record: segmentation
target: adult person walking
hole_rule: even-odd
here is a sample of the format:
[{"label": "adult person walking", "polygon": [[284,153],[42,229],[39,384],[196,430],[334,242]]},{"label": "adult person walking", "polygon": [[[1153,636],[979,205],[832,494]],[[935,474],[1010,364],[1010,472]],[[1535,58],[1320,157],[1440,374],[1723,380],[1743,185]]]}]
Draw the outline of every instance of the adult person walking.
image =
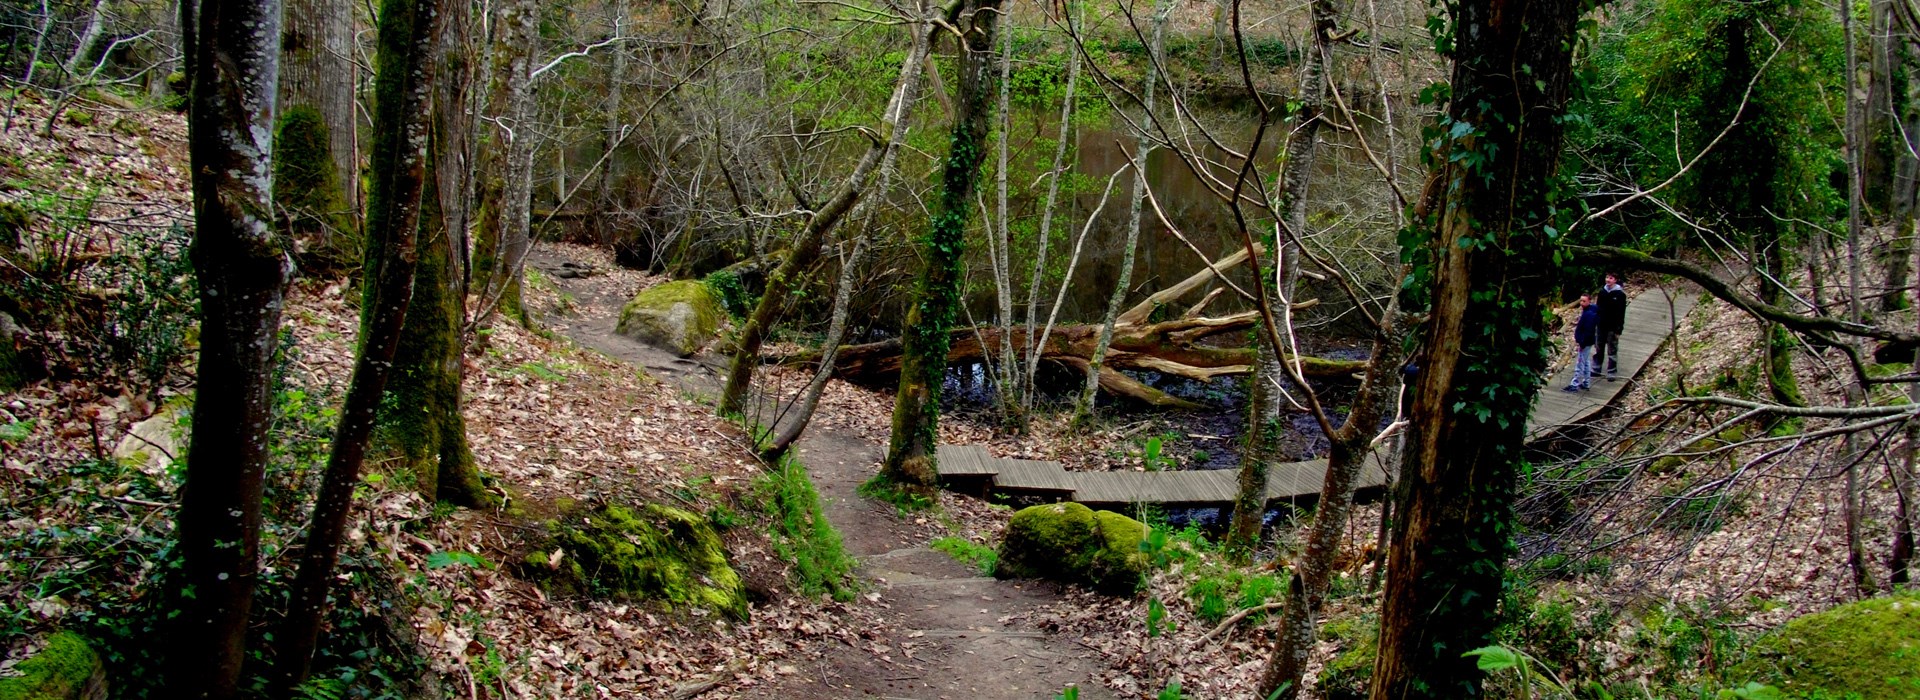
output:
[{"label": "adult person walking", "polygon": [[1605,285],[1598,297],[1598,341],[1593,356],[1594,371],[1599,371],[1604,366],[1607,382],[1617,380],[1618,369],[1619,337],[1623,330],[1628,299],[1616,273],[1606,273]]},{"label": "adult person walking", "polygon": [[1583,294],[1579,299],[1580,315],[1575,325],[1574,338],[1576,348],[1574,371],[1570,384],[1562,390],[1571,392],[1589,390],[1594,367],[1592,350],[1597,338],[1599,323],[1599,313],[1590,295]]}]

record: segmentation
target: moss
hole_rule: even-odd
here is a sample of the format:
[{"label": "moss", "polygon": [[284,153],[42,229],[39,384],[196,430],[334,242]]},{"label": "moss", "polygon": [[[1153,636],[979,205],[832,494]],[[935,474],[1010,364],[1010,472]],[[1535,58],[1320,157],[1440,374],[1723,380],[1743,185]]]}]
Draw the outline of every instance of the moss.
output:
[{"label": "moss", "polygon": [[20,662],[14,669],[19,675],[0,679],[0,700],[64,700],[82,698],[105,698],[106,692],[102,660],[83,638],[70,632],[59,632],[48,638],[46,647],[35,655]]},{"label": "moss", "polygon": [[303,263],[330,270],[345,267],[354,252],[337,245],[337,232],[348,231],[347,205],[330,151],[330,129],[322,113],[308,105],[295,105],[281,115],[276,126],[273,160],[273,199],[279,212],[278,225],[302,245]]},{"label": "moss", "polygon": [[1324,667],[1316,682],[1319,691],[1326,700],[1361,700],[1368,697],[1369,683],[1377,655],[1377,625],[1370,618],[1349,618],[1328,623],[1321,631],[1322,638],[1337,642],[1340,650]]},{"label": "moss", "polygon": [[1126,516],[1106,511],[1094,511],[1078,503],[1059,503],[1029,507],[1016,513],[1009,522],[1005,539],[1000,547],[995,575],[1000,578],[1043,578],[1086,585],[1104,592],[1122,594],[1136,591],[1149,563],[1139,546],[1148,532],[1143,524]]},{"label": "moss", "polygon": [[[636,509],[607,504],[586,513],[568,516],[550,525],[553,537],[552,544],[526,556],[523,569],[550,588],[562,592],[660,601],[670,608],[697,607],[722,612],[739,621],[748,618],[745,586],[727,561],[724,544],[704,517],[681,509],[647,503]],[[559,560],[553,561],[551,552],[556,548],[562,551]]]},{"label": "moss", "polygon": [[641,291],[622,309],[616,332],[674,352],[684,358],[699,352],[716,333],[726,312],[721,302],[708,285],[696,280],[681,280],[655,286]]},{"label": "moss", "polygon": [[1861,700],[1890,700],[1920,697],[1920,593],[1910,593],[1861,601],[1795,619],[1757,641],[1747,661],[1735,667],[1726,677],[1759,681],[1777,686],[1791,697],[1857,697]]}]

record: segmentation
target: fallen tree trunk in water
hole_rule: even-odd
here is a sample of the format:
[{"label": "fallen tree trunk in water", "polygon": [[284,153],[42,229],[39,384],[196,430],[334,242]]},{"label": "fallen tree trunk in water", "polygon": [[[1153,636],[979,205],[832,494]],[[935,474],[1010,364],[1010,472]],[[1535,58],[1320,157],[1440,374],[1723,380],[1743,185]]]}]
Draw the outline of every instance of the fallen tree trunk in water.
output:
[{"label": "fallen tree trunk in water", "polygon": [[[1252,349],[1208,346],[1199,342],[1212,336],[1251,329],[1258,319],[1250,312],[1215,318],[1186,318],[1152,324],[1127,324],[1115,326],[1111,346],[1103,363],[1106,368],[1146,370],[1201,381],[1249,373],[1254,353]],[[900,373],[902,347],[898,339],[841,347],[834,358],[836,376],[860,383],[880,383]],[[1101,328],[1097,323],[1056,327],[1049,335],[1040,357],[1085,371]],[[983,348],[1000,348],[1001,331],[998,327],[953,328],[947,360],[949,365],[984,361]],[[1139,400],[1155,406],[1189,408],[1194,406],[1115,372],[1109,377],[1104,371],[1100,386],[1110,393]],[[1364,369],[1365,362],[1299,357],[1303,376],[1312,379],[1343,380]],[[1029,340],[1023,329],[1016,329],[1011,340],[1016,356],[1025,356]],[[818,362],[818,351],[790,355],[780,360],[790,365]]]}]

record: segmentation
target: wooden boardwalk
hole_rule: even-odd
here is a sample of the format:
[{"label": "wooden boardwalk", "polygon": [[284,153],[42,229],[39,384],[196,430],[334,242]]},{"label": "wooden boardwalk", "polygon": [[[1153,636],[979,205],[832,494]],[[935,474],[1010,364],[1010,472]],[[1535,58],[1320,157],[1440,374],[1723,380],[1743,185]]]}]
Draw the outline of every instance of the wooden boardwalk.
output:
[{"label": "wooden boardwalk", "polygon": [[[1001,492],[1102,506],[1151,503],[1182,507],[1228,506],[1238,494],[1238,469],[1148,472],[1118,471],[1093,472],[1064,470],[1058,462],[999,458],[977,445],[941,445],[936,455],[943,482],[952,489],[982,493]],[[1675,318],[1683,318],[1696,300],[1690,293],[1672,298],[1656,288],[1638,295],[1629,306],[1627,327],[1621,338],[1619,381],[1609,382],[1597,378],[1588,392],[1564,392],[1572,373],[1571,363],[1556,373],[1538,395],[1529,423],[1529,441],[1543,438],[1564,427],[1579,423],[1614,402],[1674,330]],[[1309,500],[1318,497],[1327,465],[1325,458],[1272,465],[1266,490],[1269,502]],[[1357,487],[1363,490],[1380,488],[1390,480],[1377,450],[1369,457]]]}]

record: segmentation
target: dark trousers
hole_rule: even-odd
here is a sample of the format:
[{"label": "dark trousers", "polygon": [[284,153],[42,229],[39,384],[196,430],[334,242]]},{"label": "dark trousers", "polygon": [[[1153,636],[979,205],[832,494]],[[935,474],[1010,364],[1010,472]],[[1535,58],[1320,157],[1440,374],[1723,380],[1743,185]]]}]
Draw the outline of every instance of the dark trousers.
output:
[{"label": "dark trousers", "polygon": [[1595,347],[1593,362],[1593,373],[1597,375],[1603,372],[1610,377],[1618,374],[1619,331],[1609,331],[1603,330],[1598,333],[1598,341]]}]

